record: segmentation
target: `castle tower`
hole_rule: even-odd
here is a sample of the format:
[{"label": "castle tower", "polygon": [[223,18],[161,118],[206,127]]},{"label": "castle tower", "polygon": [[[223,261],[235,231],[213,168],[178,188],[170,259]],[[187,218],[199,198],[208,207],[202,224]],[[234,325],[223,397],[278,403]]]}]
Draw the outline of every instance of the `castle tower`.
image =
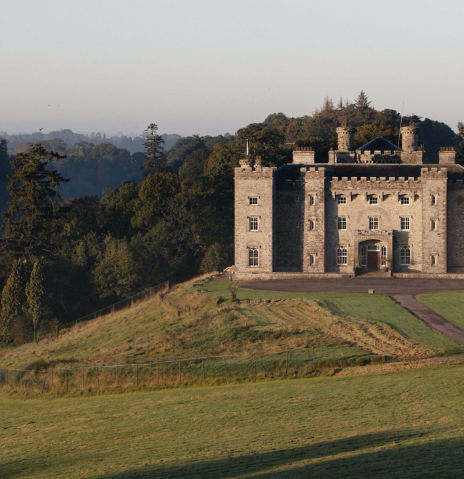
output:
[{"label": "castle tower", "polygon": [[403,152],[410,153],[418,150],[419,146],[419,139],[418,135],[419,129],[413,124],[407,126],[401,127],[402,144],[402,148]]},{"label": "castle tower", "polygon": [[354,134],[356,131],[356,129],[344,126],[342,127],[337,127],[336,131],[338,136],[338,151],[351,151],[354,147]]}]

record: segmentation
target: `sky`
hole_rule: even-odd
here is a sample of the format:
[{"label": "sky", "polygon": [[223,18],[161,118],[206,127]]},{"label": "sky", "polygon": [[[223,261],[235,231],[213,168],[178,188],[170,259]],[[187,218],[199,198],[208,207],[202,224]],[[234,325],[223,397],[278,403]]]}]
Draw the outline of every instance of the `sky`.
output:
[{"label": "sky", "polygon": [[161,133],[213,135],[235,132],[248,124],[262,121],[271,113],[282,112],[292,117],[310,114],[321,105],[325,96],[354,100],[362,88],[366,92],[376,109],[393,108],[405,114],[414,114],[447,123],[455,130],[458,121],[464,121],[463,2],[452,0],[232,0],[0,0],[0,131],[12,133],[69,129],[86,133],[95,132],[139,134],[151,123],[156,123]]}]

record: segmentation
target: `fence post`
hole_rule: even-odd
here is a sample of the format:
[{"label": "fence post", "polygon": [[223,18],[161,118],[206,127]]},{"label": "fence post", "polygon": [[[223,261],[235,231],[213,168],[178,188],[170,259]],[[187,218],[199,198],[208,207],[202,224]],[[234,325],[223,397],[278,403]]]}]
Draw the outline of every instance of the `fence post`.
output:
[{"label": "fence post", "polygon": [[204,380],[205,378],[204,363],[204,358],[202,358],[202,376]]},{"label": "fence post", "polygon": [[138,378],[138,363],[136,366],[136,387],[138,388],[139,383]]},{"label": "fence post", "polygon": [[315,359],[315,348],[316,347],[312,346],[312,351],[313,367],[314,371],[316,370]]},{"label": "fence post", "polygon": [[286,369],[285,373],[288,374],[288,360],[289,352],[287,349],[286,358]]},{"label": "fence post", "polygon": [[68,392],[68,370],[66,370],[66,392]]},{"label": "fence post", "polygon": [[223,357],[224,362],[225,372],[226,378],[227,376],[227,365],[225,357]]}]

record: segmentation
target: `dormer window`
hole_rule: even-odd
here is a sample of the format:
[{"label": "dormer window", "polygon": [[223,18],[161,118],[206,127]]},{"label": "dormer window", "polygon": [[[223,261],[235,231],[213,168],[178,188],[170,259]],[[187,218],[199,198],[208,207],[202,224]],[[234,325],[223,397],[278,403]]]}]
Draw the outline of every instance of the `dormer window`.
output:
[{"label": "dormer window", "polygon": [[401,205],[409,205],[410,203],[410,198],[406,196],[401,198]]},{"label": "dormer window", "polygon": [[371,196],[369,199],[369,204],[372,205],[377,205],[378,203],[378,198],[375,196]]},{"label": "dormer window", "polygon": [[347,203],[346,198],[345,196],[338,196],[337,199],[337,204],[342,205],[340,204],[345,204]]}]

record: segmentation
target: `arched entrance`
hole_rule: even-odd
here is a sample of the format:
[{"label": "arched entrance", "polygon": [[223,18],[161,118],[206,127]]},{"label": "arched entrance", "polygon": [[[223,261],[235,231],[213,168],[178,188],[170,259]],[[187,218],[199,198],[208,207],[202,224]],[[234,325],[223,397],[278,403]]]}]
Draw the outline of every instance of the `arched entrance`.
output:
[{"label": "arched entrance", "polygon": [[387,243],[379,240],[367,240],[359,243],[359,263],[364,271],[379,271],[383,267],[387,265]]}]

